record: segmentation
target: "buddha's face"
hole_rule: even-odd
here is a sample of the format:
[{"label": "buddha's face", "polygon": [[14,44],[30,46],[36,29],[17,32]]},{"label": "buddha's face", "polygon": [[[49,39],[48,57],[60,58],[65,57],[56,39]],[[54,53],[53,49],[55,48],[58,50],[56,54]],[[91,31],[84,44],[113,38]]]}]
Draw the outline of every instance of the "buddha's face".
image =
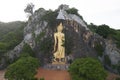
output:
[{"label": "buddha's face", "polygon": [[62,32],[63,28],[62,24],[60,24],[57,28],[58,33],[59,32]]}]

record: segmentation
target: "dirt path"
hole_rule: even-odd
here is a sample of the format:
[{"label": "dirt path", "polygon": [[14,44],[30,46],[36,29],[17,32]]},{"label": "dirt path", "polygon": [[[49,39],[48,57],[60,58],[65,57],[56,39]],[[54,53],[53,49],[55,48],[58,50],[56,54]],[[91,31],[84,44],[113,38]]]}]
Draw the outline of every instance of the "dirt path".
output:
[{"label": "dirt path", "polygon": [[108,80],[114,80],[118,77],[120,77],[120,76],[112,73],[109,73],[107,79]]},{"label": "dirt path", "polygon": [[4,75],[5,71],[0,71],[0,80],[5,80],[4,77]]},{"label": "dirt path", "polygon": [[36,76],[38,78],[44,78],[46,80],[71,80],[70,77],[69,73],[65,70],[49,70],[41,68],[40,69],[39,67],[38,72]]}]

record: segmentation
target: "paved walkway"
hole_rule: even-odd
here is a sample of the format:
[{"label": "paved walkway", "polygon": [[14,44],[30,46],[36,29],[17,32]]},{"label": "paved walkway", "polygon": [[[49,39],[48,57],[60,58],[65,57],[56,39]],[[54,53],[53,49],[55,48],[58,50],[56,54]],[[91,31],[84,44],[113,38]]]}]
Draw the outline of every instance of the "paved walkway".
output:
[{"label": "paved walkway", "polygon": [[36,76],[38,78],[44,78],[46,80],[71,80],[70,77],[69,73],[65,70],[51,70],[40,68],[39,67],[38,72]]},{"label": "paved walkway", "polygon": [[114,73],[109,73],[107,79],[108,80],[115,80],[118,76],[120,79],[120,76],[118,75],[112,74]]},{"label": "paved walkway", "polygon": [[5,80],[4,77],[4,73],[6,72],[2,70],[1,72],[0,70],[0,80]]}]

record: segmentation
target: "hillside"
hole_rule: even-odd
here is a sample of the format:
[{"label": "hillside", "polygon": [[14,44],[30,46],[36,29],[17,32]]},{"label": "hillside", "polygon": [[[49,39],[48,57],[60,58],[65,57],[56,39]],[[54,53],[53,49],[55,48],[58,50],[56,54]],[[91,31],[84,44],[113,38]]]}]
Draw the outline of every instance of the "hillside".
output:
[{"label": "hillside", "polygon": [[[64,27],[63,33],[65,34],[65,41],[66,55],[67,63],[71,63],[73,61],[78,58],[85,57],[91,57],[99,59],[105,68],[110,71],[118,74],[120,71],[119,67],[120,65],[119,60],[120,62],[120,48],[119,50],[120,44],[120,31],[118,30],[111,29],[109,26],[105,25],[101,25],[97,26],[92,24],[87,24],[82,17],[78,12],[79,11],[75,8],[70,8],[65,6],[67,5],[64,5],[61,7],[65,9],[61,10],[60,11],[61,6],[59,6],[59,8],[54,11],[50,10],[46,10],[42,8],[40,8],[34,12],[34,13],[29,19],[27,24],[17,22],[13,24],[12,23],[0,23],[2,25],[3,25],[0,30],[0,35],[2,36],[0,39],[1,53],[5,53],[1,56],[5,56],[1,58],[1,63],[0,67],[8,66],[10,64],[16,61],[20,56],[23,53],[24,49],[27,53],[29,52],[33,52],[34,53],[34,57],[37,57],[41,62],[41,66],[45,66],[50,63],[51,63],[53,56],[53,51],[54,37],[53,35],[56,31],[56,29],[60,22],[62,22]],[[63,19],[65,20],[57,19],[59,14],[61,14],[65,16],[67,18]],[[5,25],[9,25],[8,28],[4,28]],[[16,27],[15,28],[16,25],[20,25]],[[12,27],[10,27],[10,24],[11,24]],[[26,44],[27,46],[27,51],[26,48]],[[3,33],[8,33],[6,34]]]},{"label": "hillside", "polygon": [[117,46],[117,48],[120,48],[120,30],[116,30],[112,28],[110,28],[110,26],[104,24],[100,25],[98,25],[98,26],[92,23],[88,25],[88,28],[94,33],[96,33],[103,37],[103,38],[108,39],[112,39],[112,40]]},{"label": "hillside", "polygon": [[15,21],[16,22],[12,22],[6,23],[0,22],[0,57],[1,59],[3,55],[10,50],[11,50],[20,43],[23,39],[23,30],[26,24],[25,22]]},{"label": "hillside", "polygon": [[22,27],[24,27],[25,22],[17,21],[13,22],[7,22],[9,23],[0,22],[0,41],[3,37],[4,36],[10,32],[13,32],[17,30]]}]

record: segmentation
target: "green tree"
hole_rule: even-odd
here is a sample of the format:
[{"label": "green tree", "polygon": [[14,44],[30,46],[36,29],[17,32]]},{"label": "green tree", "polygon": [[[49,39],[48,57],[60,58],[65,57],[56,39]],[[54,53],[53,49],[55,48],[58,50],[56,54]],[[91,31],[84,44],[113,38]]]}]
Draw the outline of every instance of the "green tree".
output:
[{"label": "green tree", "polygon": [[30,4],[27,4],[26,8],[24,10],[25,13],[29,13],[29,14],[33,15],[33,11],[34,5],[33,3],[28,3]]},{"label": "green tree", "polygon": [[104,63],[107,65],[111,66],[111,61],[108,55],[104,55]]},{"label": "green tree", "polygon": [[76,8],[72,8],[65,11],[69,12],[67,13],[74,14],[78,14],[78,10]]},{"label": "green tree", "polygon": [[97,28],[96,33],[97,33],[105,38],[107,38],[110,33],[110,29],[109,26],[108,26],[104,24],[104,25],[97,26],[99,27]]},{"label": "green tree", "polygon": [[97,25],[96,25],[92,23],[91,22],[88,26],[88,27],[92,32],[96,32],[97,29]]},{"label": "green tree", "polygon": [[39,61],[35,58],[28,56],[30,57],[22,57],[17,61],[9,66],[8,67],[5,74],[5,78],[9,80],[33,80],[36,73],[37,68],[39,67]]},{"label": "green tree", "polygon": [[103,56],[104,49],[102,45],[99,43],[95,43],[95,50],[96,50],[98,54],[97,55],[101,57]]},{"label": "green tree", "polygon": [[120,77],[119,77],[114,80],[120,80]]},{"label": "green tree", "polygon": [[48,10],[44,16],[42,16],[42,20],[46,20],[48,23],[49,27],[53,30],[54,30],[57,24],[56,25],[57,21],[56,18],[58,14],[57,11],[55,11],[49,10],[49,12]]},{"label": "green tree", "polygon": [[0,55],[8,50],[6,48],[7,46],[7,44],[2,42],[0,42]]},{"label": "green tree", "polygon": [[117,70],[118,74],[120,74],[120,62],[117,63],[119,64],[113,65],[112,64],[112,68]]},{"label": "green tree", "polygon": [[83,17],[78,13],[78,9],[74,8],[71,8],[65,11],[69,14],[75,14],[78,15],[83,21]]},{"label": "green tree", "polygon": [[23,39],[23,30],[26,24],[25,22],[21,22],[17,21],[15,22],[5,23],[1,23],[0,26],[0,52],[1,54],[5,53],[10,50],[12,49],[20,43]]},{"label": "green tree", "polygon": [[72,77],[72,80],[105,80],[107,75],[107,74],[102,65],[98,60],[91,58],[80,58],[82,59],[77,59],[70,65],[69,70],[70,73]]},{"label": "green tree", "polygon": [[[23,30],[23,27],[27,24],[25,22],[17,21],[13,22],[10,22],[6,23],[0,22],[0,42],[2,38],[3,40],[3,37],[9,33],[10,32],[15,32],[16,33],[23,32],[22,28]],[[20,37],[20,36],[21,35],[17,36]]]},{"label": "green tree", "polygon": [[46,37],[48,38],[44,38],[44,40],[40,42],[40,51],[41,51],[47,54],[51,54],[49,53],[52,52],[53,46],[53,42],[51,37]]},{"label": "green tree", "polygon": [[116,30],[115,32],[117,33],[112,37],[115,39],[115,42],[118,48],[120,48],[120,30]]},{"label": "green tree", "polygon": [[26,55],[28,55],[34,57],[35,55],[35,54],[31,47],[26,43],[25,43],[22,50],[21,55],[21,56]]}]

